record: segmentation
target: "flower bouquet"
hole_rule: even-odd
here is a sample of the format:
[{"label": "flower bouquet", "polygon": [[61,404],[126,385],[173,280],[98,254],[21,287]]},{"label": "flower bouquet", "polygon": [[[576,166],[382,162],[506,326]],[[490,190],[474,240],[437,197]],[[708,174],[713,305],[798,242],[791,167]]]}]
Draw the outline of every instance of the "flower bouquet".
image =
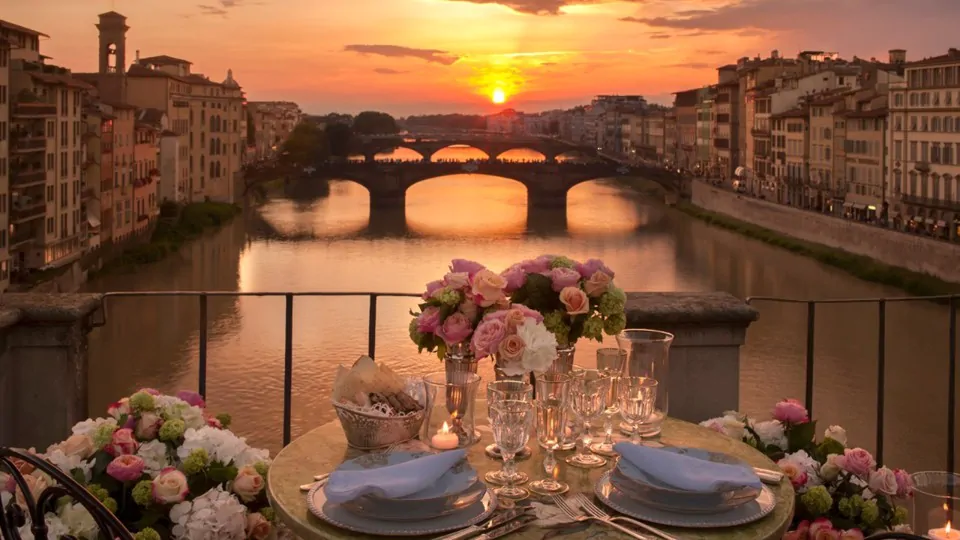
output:
[{"label": "flower bouquet", "polygon": [[515,264],[500,274],[506,282],[506,290],[514,304],[522,304],[542,314],[546,328],[555,334],[559,347],[573,346],[580,337],[601,341],[602,334],[615,335],[624,329],[626,323],[625,308],[626,294],[613,284],[614,273],[601,261],[594,258],[582,263],[562,256],[544,255],[533,259]]},{"label": "flower bouquet", "polygon": [[478,326],[469,346],[477,357],[497,356],[497,365],[504,374],[513,377],[529,372],[541,373],[548,368],[556,357],[557,341],[555,335],[544,326],[542,315],[522,305],[513,305],[506,309],[487,313]]},{"label": "flower bouquet", "polygon": [[421,298],[425,301],[419,305],[420,312],[411,312],[413,319],[410,324],[409,331],[412,341],[417,344],[419,353],[423,351],[436,352],[441,360],[451,348],[464,347],[468,344],[468,339],[477,327],[485,311],[495,310],[507,304],[505,292],[506,282],[504,278],[476,262],[460,259],[452,261],[448,272],[443,279],[429,282]]},{"label": "flower bouquet", "polygon": [[811,420],[805,407],[796,400],[788,399],[775,404],[772,420],[757,421],[734,411],[727,412],[723,416],[705,421],[700,424],[745,442],[763,452],[777,463],[796,490],[797,500],[793,529],[783,537],[787,540],[862,540],[865,535],[884,530],[903,530],[908,517],[906,508],[895,504],[894,498],[912,497],[913,487],[909,474],[901,469],[894,470],[878,465],[872,455],[863,448],[848,448],[846,431],[841,426],[831,426],[825,430],[822,440],[816,441],[816,422]]},{"label": "flower bouquet", "polygon": [[[267,501],[264,487],[270,461],[268,451],[252,448],[228,429],[229,415],[208,416],[203,398],[194,392],[181,392],[174,396],[164,395],[153,389],[144,389],[109,406],[107,418],[88,419],[75,425],[69,438],[48,448],[43,457],[79,482],[141,540],[180,539],[266,539],[272,534],[274,514]],[[63,496],[57,503],[57,511],[47,513],[45,519],[52,539],[68,535],[91,540],[98,538],[97,525],[87,509]],[[53,481],[44,473],[21,461],[16,464],[35,500]],[[0,497],[4,509],[13,501],[23,505],[24,498],[10,475],[0,472]],[[18,529],[22,538],[33,539],[28,523]]]}]

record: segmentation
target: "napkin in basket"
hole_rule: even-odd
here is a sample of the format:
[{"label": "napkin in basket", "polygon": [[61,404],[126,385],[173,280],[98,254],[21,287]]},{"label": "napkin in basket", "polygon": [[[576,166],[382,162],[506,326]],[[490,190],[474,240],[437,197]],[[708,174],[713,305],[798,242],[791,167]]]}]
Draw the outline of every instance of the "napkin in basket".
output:
[{"label": "napkin in basket", "polygon": [[685,491],[707,493],[734,490],[748,487],[760,490],[762,486],[759,477],[749,468],[744,466],[712,462],[660,449],[623,442],[614,445],[614,449],[624,459],[650,477],[666,486]]},{"label": "napkin in basket", "polygon": [[373,469],[345,471],[337,470],[332,472],[324,488],[324,492],[328,501],[338,504],[354,500],[359,497],[372,494],[389,499],[404,497],[421,491],[430,486],[455,465],[466,457],[466,449],[460,449],[423,457],[395,465]]}]

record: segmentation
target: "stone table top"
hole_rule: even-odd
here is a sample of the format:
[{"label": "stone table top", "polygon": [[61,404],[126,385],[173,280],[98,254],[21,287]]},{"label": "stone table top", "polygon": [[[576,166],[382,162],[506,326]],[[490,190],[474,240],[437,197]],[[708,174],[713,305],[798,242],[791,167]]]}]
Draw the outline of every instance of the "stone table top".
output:
[{"label": "stone table top", "polygon": [[[333,471],[340,463],[363,453],[347,447],[340,423],[334,421],[309,432],[285,447],[276,457],[270,469],[267,484],[268,496],[279,518],[303,540],[373,538],[337,528],[313,516],[307,508],[306,495],[298,489],[300,485],[311,482],[314,475]],[[658,526],[683,540],[779,540],[791,522],[794,512],[795,494],[787,479],[778,486],[771,486],[777,498],[776,509],[768,516],[750,525],[717,529],[682,529]],[[697,447],[735,456],[756,467],[776,469],[776,465],[756,449],[707,428],[674,419],[667,419],[660,440],[663,444]],[[562,459],[570,453],[557,451],[559,478],[571,485],[571,492],[592,493],[594,484],[610,466],[587,470],[568,467]],[[485,456],[484,447],[493,442],[485,416],[478,410],[478,428],[482,435],[480,442],[473,444],[468,451],[469,462],[483,475],[487,471],[499,469],[502,462]],[[571,538],[587,538],[601,540],[629,537],[617,531],[594,523],[589,529],[565,535]],[[542,455],[535,444],[530,444],[534,451],[532,457],[518,462],[518,469],[536,479],[542,476]],[[541,540],[548,531],[530,526],[510,535],[511,540]]]}]

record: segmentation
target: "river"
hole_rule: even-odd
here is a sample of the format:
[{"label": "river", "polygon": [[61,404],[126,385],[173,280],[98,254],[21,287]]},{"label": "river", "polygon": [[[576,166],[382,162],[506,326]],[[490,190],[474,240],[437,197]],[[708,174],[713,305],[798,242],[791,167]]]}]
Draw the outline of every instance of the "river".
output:
[{"label": "river", "polygon": [[[570,192],[566,214],[547,213],[528,223],[525,188],[503,178],[463,175],[424,181],[408,190],[404,230],[392,235],[369,231],[368,194],[353,182],[332,182],[330,197],[308,202],[274,199],[260,210],[264,219],[296,240],[282,241],[261,238],[242,218],[185,248],[181,254],[131,274],[107,276],[88,284],[87,290],[346,291],[420,292],[426,282],[441,276],[451,258],[471,258],[498,270],[515,261],[545,253],[602,258],[617,272],[616,282],[627,291],[727,291],[739,297],[847,298],[902,295],[899,291],[865,282],[803,257],[709,226],[622,187],[598,181],[579,185]],[[232,413],[235,429],[254,443],[277,451],[281,444],[284,323],[283,298],[217,298],[210,300],[208,402],[214,410]],[[927,302],[889,304],[887,315],[887,356],[885,462],[913,470],[944,468],[946,442],[947,309]],[[170,392],[197,385],[199,308],[196,298],[113,298],[108,301],[107,323],[91,334],[91,410],[96,414],[118,397],[147,386]],[[815,415],[822,429],[833,423],[847,427],[852,444],[874,449],[876,409],[877,318],[875,305],[820,306],[816,326]],[[349,365],[367,350],[367,298],[297,298],[294,309],[293,437],[335,418],[329,399],[335,366]],[[774,401],[786,397],[803,398],[806,315],[803,305],[762,303],[760,320],[751,326],[741,355],[740,410],[766,418]],[[419,354],[406,336],[412,299],[380,300],[377,330],[377,358],[404,373],[425,373],[443,368],[435,355]],[[435,160],[484,157],[474,149],[452,148],[437,154]],[[583,344],[578,351],[578,363],[591,364],[595,345]],[[511,157],[534,160],[538,154],[515,150]],[[481,367],[486,380],[492,377],[489,366]],[[396,158],[415,157],[398,149]]]}]

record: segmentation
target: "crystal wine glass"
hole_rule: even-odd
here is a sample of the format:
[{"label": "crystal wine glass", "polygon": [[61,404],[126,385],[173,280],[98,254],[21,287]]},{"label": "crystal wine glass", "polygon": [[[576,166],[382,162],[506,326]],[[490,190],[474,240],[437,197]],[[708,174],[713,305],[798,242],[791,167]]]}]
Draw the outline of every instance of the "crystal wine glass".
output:
[{"label": "crystal wine glass", "polygon": [[597,369],[607,377],[609,384],[606,404],[607,408],[604,413],[604,429],[605,437],[603,441],[590,445],[590,451],[603,456],[612,457],[618,455],[613,449],[614,442],[613,437],[614,419],[619,411],[618,404],[619,382],[625,368],[627,356],[626,351],[610,347],[597,349]]},{"label": "crystal wine glass", "polygon": [[619,400],[620,415],[630,425],[632,433],[632,443],[639,444],[643,441],[639,428],[639,424],[645,421],[653,414],[658,387],[658,381],[648,377],[624,377],[620,379]]},{"label": "crystal wine glass", "polygon": [[[490,406],[490,419],[494,439],[501,450],[504,462],[504,471],[512,466],[516,453],[522,449],[528,441],[534,423],[533,404],[527,401],[509,400],[502,400]],[[529,490],[516,486],[511,476],[507,475],[505,485],[494,490],[497,496],[504,499],[519,500],[529,497]]]},{"label": "crystal wine glass", "polygon": [[578,415],[582,426],[577,453],[567,458],[566,463],[573,466],[583,468],[593,468],[600,467],[606,464],[607,460],[599,456],[589,453],[587,449],[591,442],[590,423],[598,418],[605,410],[609,382],[600,371],[593,369],[580,369],[573,372],[573,387],[571,391],[571,400],[574,412]]},{"label": "crystal wine glass", "polygon": [[[488,418],[493,419],[489,408],[500,401],[507,400],[531,402],[533,394],[533,386],[523,381],[509,380],[489,382],[487,388]],[[516,470],[515,462],[511,462],[509,465],[505,465],[501,470],[491,471],[485,474],[485,480],[490,483],[502,485],[507,483],[507,476],[510,476],[510,481],[515,484],[523,484],[529,480],[529,476]],[[499,446],[495,443],[487,446],[484,450],[489,454],[502,457]],[[520,452],[529,452],[528,448],[524,447]]]},{"label": "crystal wine glass", "polygon": [[557,464],[554,455],[555,450],[560,446],[565,431],[567,410],[569,406],[569,397],[571,378],[568,374],[556,373],[544,373],[536,378],[536,426],[538,442],[546,449],[546,453],[543,464],[546,478],[532,482],[529,486],[529,490],[539,495],[555,495],[565,493],[569,488],[568,484],[553,479]]}]

